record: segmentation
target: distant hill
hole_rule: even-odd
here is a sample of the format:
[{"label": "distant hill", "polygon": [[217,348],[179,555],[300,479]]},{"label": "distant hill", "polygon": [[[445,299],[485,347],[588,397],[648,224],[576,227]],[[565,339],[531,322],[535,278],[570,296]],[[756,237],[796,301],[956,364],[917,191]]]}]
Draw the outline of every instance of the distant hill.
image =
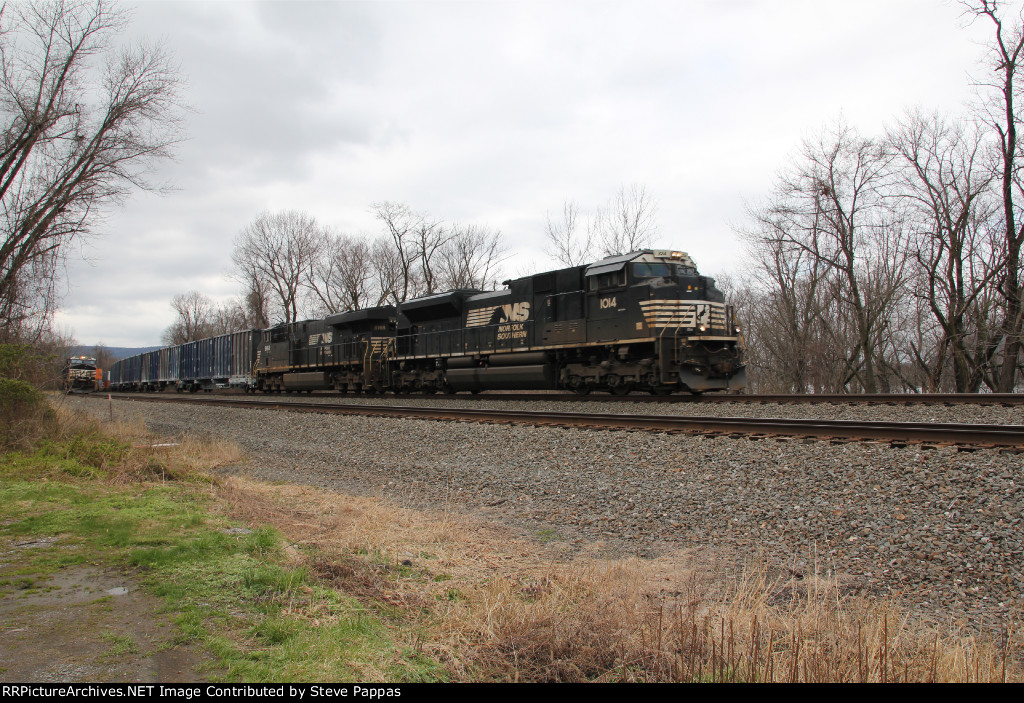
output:
[{"label": "distant hill", "polygon": [[[116,360],[159,349],[163,347],[155,346],[134,348],[122,347],[105,347],[103,348]],[[87,356],[93,356],[95,350],[95,346],[79,346],[72,347],[70,354],[74,356],[82,355]]]}]

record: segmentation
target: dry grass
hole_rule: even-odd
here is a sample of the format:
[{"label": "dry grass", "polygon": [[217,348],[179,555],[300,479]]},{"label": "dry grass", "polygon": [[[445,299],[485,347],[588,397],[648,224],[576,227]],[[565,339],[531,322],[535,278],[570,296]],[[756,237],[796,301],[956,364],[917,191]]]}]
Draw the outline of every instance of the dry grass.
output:
[{"label": "dry grass", "polygon": [[45,449],[48,453],[61,455],[96,470],[96,475],[116,483],[122,482],[188,480],[210,480],[206,472],[217,467],[241,462],[243,455],[237,444],[229,441],[186,437],[175,439],[158,438],[148,431],[141,419],[132,421],[118,420],[109,421],[74,412],[58,401],[54,408],[56,420],[48,431]]},{"label": "dry grass", "polygon": [[295,485],[273,486],[231,477],[214,487],[224,511],[257,524],[272,524],[301,549],[292,552],[313,574],[394,618],[404,631],[415,633],[413,646],[445,663],[454,680],[561,681],[1022,681],[1020,629],[1010,625],[999,640],[983,639],[949,626],[941,631],[910,622],[894,603],[865,601],[843,596],[833,580],[811,576],[783,583],[772,581],[751,567],[739,580],[695,565],[682,554],[654,560],[604,560],[581,554],[569,562],[489,525],[443,513],[425,513],[399,508],[382,499],[347,496]]}]

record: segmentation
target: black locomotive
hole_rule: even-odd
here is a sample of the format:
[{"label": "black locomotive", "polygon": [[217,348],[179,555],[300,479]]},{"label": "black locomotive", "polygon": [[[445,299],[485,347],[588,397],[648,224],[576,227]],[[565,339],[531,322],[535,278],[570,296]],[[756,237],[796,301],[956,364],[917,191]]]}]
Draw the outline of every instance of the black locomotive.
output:
[{"label": "black locomotive", "polygon": [[383,306],[216,338],[210,344],[210,362],[204,364],[199,341],[194,362],[184,366],[186,345],[151,353],[168,358],[118,362],[128,368],[148,369],[149,381],[138,382],[112,369],[111,382],[114,387],[201,389],[234,385],[261,392],[335,390],[340,392],[453,393],[461,391],[567,389],[583,394],[598,389],[622,395],[636,389],[664,395],[676,391],[739,391],[746,383],[739,326],[711,278],[699,275],[691,259],[680,251],[646,250],[604,259],[588,266],[572,267],[507,281],[502,291],[456,290],[406,301],[397,306]]}]

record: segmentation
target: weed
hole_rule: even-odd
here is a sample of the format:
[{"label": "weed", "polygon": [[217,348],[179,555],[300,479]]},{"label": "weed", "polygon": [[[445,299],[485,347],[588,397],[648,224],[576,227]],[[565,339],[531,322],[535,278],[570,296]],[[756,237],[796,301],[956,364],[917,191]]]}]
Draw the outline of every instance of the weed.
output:
[{"label": "weed", "polygon": [[127,654],[133,654],[138,652],[138,648],[133,638],[129,635],[122,635],[110,632],[106,632],[101,635],[102,640],[111,643],[111,649],[108,654],[114,656],[119,656]]}]

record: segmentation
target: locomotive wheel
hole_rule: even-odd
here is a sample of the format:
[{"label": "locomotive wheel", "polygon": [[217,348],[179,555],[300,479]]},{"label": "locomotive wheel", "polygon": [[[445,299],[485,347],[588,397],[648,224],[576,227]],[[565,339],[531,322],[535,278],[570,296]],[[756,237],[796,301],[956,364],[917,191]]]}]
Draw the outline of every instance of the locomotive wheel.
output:
[{"label": "locomotive wheel", "polygon": [[612,387],[610,390],[613,395],[620,396],[624,396],[630,393],[633,388],[632,384],[628,382],[624,382]]},{"label": "locomotive wheel", "polygon": [[664,385],[660,385],[658,386],[653,386],[649,388],[649,392],[653,395],[660,396],[667,396],[671,394],[674,389],[672,386]]},{"label": "locomotive wheel", "polygon": [[584,396],[589,395],[592,389],[590,385],[586,384],[582,384],[572,389],[576,395]]}]

